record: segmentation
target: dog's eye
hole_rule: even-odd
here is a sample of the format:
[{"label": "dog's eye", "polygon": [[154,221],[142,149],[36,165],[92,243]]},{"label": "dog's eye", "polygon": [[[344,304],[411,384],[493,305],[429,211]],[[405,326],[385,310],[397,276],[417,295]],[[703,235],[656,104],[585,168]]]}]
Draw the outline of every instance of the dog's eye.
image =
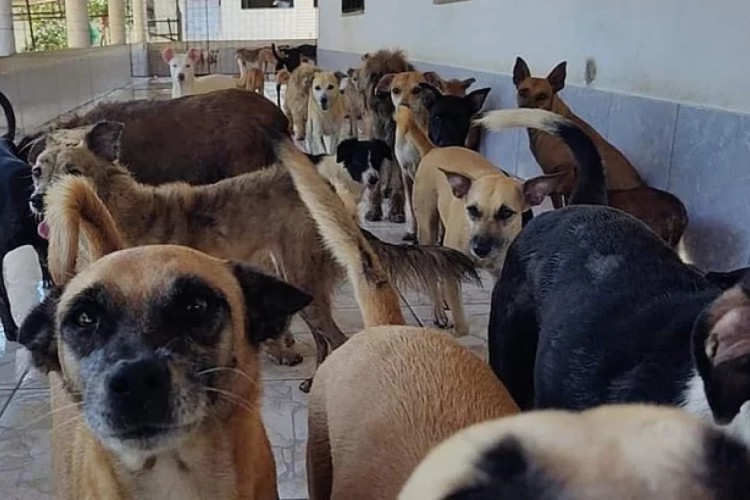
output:
[{"label": "dog's eye", "polygon": [[505,206],[503,206],[497,211],[496,215],[496,219],[499,220],[503,220],[501,221],[507,220],[514,216],[516,213],[515,211]]},{"label": "dog's eye", "polygon": [[327,88],[329,90],[333,90],[334,88],[334,86],[329,84]]},{"label": "dog's eye", "polygon": [[536,98],[537,101],[542,101],[547,99],[548,98],[547,94],[541,93],[543,94],[539,94]]},{"label": "dog's eye", "polygon": [[421,88],[420,87],[416,87],[412,89],[412,94],[415,95],[419,94],[421,92]]},{"label": "dog's eye", "polygon": [[471,205],[467,207],[467,212],[469,216],[472,220],[476,220],[480,218],[481,218],[481,212],[477,206],[475,205]]},{"label": "dog's eye", "polygon": [[207,300],[203,297],[195,297],[184,302],[183,309],[186,314],[195,316],[204,314],[208,309],[209,305]]},{"label": "dog's eye", "polygon": [[189,68],[192,66],[188,64],[184,67]]},{"label": "dog's eye", "polygon": [[315,90],[318,91],[322,90],[321,89],[321,86],[317,85],[319,86],[315,86]]},{"label": "dog's eye", "polygon": [[97,319],[95,314],[91,311],[83,309],[77,313],[74,320],[76,325],[81,328],[89,328],[97,324]]},{"label": "dog's eye", "polygon": [[401,89],[397,87],[392,89],[392,93],[395,95],[400,95],[401,93]]},{"label": "dog's eye", "polygon": [[67,173],[71,175],[75,175],[79,176],[81,175],[81,171],[74,167],[71,167],[67,169]]},{"label": "dog's eye", "polygon": [[518,91],[518,95],[523,98],[527,97],[529,92],[529,90],[527,89],[519,89]]}]

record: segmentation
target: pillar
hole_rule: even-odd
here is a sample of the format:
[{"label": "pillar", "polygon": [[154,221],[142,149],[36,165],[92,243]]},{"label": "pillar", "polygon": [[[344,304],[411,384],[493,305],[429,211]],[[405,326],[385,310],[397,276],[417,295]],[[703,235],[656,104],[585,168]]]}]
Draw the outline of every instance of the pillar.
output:
[{"label": "pillar", "polygon": [[147,41],[146,34],[146,15],[145,8],[146,0],[132,0],[132,12],[133,20],[132,43],[142,43]]},{"label": "pillar", "polygon": [[65,0],[66,22],[66,28],[68,40],[68,47],[73,48],[85,48],[90,47],[91,43],[87,4],[87,0]]},{"label": "pillar", "polygon": [[0,56],[6,56],[15,53],[15,43],[12,9],[12,0],[0,0]]},{"label": "pillar", "polygon": [[125,7],[125,0],[108,0],[109,33],[110,41],[110,45],[121,45],[126,43]]}]

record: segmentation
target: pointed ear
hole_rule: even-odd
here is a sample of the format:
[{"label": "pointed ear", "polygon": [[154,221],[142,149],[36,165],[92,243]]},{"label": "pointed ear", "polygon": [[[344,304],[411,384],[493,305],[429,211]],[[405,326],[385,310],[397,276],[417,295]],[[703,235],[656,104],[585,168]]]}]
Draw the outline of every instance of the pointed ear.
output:
[{"label": "pointed ear", "polygon": [[343,79],[347,77],[348,76],[344,73],[340,71],[338,71],[334,73],[339,83],[340,84]]},{"label": "pointed ear", "polygon": [[431,109],[435,104],[439,98],[443,95],[441,91],[433,85],[426,83],[420,83],[419,85],[422,91],[422,95],[421,98],[424,105],[427,109]]},{"label": "pointed ear", "polygon": [[451,187],[453,195],[457,198],[461,199],[465,197],[471,188],[473,181],[468,177],[458,173],[448,171],[441,168],[440,170],[444,173]]},{"label": "pointed ear", "polygon": [[85,139],[86,146],[98,157],[110,162],[117,160],[119,156],[121,137],[124,126],[121,122],[107,121],[101,121],[94,125],[90,131],[86,134]]},{"label": "pointed ear", "polygon": [[528,66],[524,59],[519,56],[516,60],[513,70],[513,84],[517,87],[527,78],[532,77]]},{"label": "pointed ear", "polygon": [[187,53],[187,57],[195,63],[196,63],[200,60],[201,54],[201,53],[200,49],[194,48],[190,48]]},{"label": "pointed ear", "polygon": [[565,175],[563,172],[555,174],[545,175],[526,180],[523,184],[523,188],[524,198],[528,207],[538,206],[544,201],[545,197],[555,191],[562,181]]},{"label": "pointed ear", "polygon": [[482,109],[487,98],[489,93],[491,92],[491,88],[485,88],[476,90],[467,95],[465,98],[471,105],[473,115],[479,113]]},{"label": "pointed ear", "polygon": [[463,80],[459,83],[464,90],[465,91],[472,85],[476,82],[476,78],[470,78]]},{"label": "pointed ear", "polygon": [[175,54],[174,50],[171,48],[166,48],[161,51],[162,59],[163,59],[165,63],[169,63],[171,61]]},{"label": "pointed ear", "polygon": [[339,143],[337,150],[337,157],[336,159],[337,163],[341,163],[349,161],[356,150],[357,145],[359,141],[353,138],[349,138]]},{"label": "pointed ear", "polygon": [[232,270],[243,292],[246,311],[246,334],[250,343],[254,345],[258,345],[265,340],[279,336],[284,332],[292,316],[311,303],[312,296],[283,281],[263,273],[243,263],[232,263]]},{"label": "pointed ear", "polygon": [[429,72],[424,72],[423,75],[425,82],[434,87],[438,88],[442,88],[443,82],[442,78],[436,73],[431,71]]},{"label": "pointed ear", "polygon": [[384,75],[378,83],[375,90],[376,94],[390,93],[390,88],[396,73],[390,73],[385,75]]},{"label": "pointed ear", "polygon": [[19,342],[31,352],[33,366],[44,373],[52,371],[59,372],[61,369],[58,356],[55,335],[55,319],[57,306],[61,292],[61,288],[54,288],[41,303],[32,309],[23,322],[19,330]]},{"label": "pointed ear", "polygon": [[550,84],[555,92],[558,92],[564,88],[566,76],[566,68],[567,64],[565,60],[559,64],[551,71],[547,77],[547,79]]}]

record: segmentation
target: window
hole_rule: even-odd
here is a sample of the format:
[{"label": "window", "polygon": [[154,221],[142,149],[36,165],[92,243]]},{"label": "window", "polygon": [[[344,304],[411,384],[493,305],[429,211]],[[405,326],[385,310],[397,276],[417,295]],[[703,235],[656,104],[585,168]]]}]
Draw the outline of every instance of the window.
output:
[{"label": "window", "polygon": [[241,9],[264,9],[287,8],[294,8],[294,0],[241,0]]},{"label": "window", "polygon": [[364,12],[365,8],[364,4],[364,0],[342,0],[342,13],[360,13]]}]

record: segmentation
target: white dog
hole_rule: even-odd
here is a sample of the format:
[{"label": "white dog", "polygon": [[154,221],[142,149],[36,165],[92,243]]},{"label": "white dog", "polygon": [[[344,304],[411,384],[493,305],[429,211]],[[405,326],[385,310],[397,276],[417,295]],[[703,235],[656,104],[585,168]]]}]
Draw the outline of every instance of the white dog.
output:
[{"label": "white dog", "polygon": [[195,67],[200,58],[199,50],[192,48],[185,54],[176,54],[172,48],[162,50],[162,58],[169,65],[172,84],[172,97],[175,98],[189,95],[202,94],[218,90],[240,87],[240,79],[230,75],[211,75],[200,77],[195,77]]},{"label": "white dog", "polygon": [[307,128],[306,133],[308,152],[315,155],[320,154],[334,155],[338,146],[339,138],[345,115],[342,92],[340,88],[342,79],[344,75],[340,73],[324,72],[316,72],[309,92]]}]

